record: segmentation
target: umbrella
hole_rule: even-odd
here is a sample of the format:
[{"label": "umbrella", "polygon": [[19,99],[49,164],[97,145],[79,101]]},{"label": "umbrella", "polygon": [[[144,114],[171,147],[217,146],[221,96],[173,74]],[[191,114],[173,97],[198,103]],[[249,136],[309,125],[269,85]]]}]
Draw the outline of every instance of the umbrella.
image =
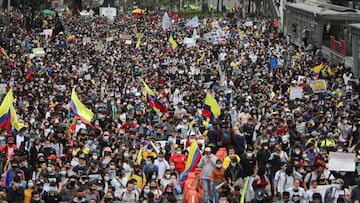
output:
[{"label": "umbrella", "polygon": [[56,13],[56,12],[49,9],[44,9],[46,10],[42,10],[42,13],[48,15],[55,15]]},{"label": "umbrella", "polygon": [[142,9],[138,8],[134,10],[131,12],[134,14],[144,14],[145,11]]}]

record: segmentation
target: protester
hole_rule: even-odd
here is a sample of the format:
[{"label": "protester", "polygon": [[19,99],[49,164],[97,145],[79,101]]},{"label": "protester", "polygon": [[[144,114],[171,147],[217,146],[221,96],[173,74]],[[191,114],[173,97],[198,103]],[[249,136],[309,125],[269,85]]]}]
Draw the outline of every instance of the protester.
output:
[{"label": "protester", "polygon": [[[2,179],[4,190],[0,190],[0,198],[12,202],[54,202],[180,202],[189,194],[186,182],[190,172],[200,173],[196,193],[201,202],[239,202],[242,197],[245,202],[360,202],[358,185],[360,146],[358,141],[360,129],[359,87],[354,81],[352,71],[343,64],[333,64],[325,59],[311,37],[313,33],[307,28],[300,32],[292,28],[292,35],[302,35],[303,44],[297,44],[279,35],[273,19],[260,16],[244,19],[238,10],[228,17],[198,17],[198,25],[188,26],[194,16],[169,15],[170,27],[163,28],[164,11],[154,14],[134,15],[130,12],[116,16],[112,22],[103,16],[72,16],[60,12],[55,16],[36,14],[29,26],[19,10],[14,9],[7,25],[2,25],[0,38],[1,54],[0,84],[4,84],[3,96],[12,91],[14,100],[9,103],[15,109],[0,108],[1,119],[10,111],[10,128],[1,122],[0,143]],[[336,171],[329,164],[332,153],[353,153],[357,166],[351,171]],[[74,102],[73,89],[81,104],[92,112],[88,121]],[[195,46],[184,43],[191,37],[196,38]],[[313,81],[326,85],[321,88],[314,86]],[[52,35],[46,34],[46,28],[52,29]],[[300,88],[302,93],[294,95]]]}]

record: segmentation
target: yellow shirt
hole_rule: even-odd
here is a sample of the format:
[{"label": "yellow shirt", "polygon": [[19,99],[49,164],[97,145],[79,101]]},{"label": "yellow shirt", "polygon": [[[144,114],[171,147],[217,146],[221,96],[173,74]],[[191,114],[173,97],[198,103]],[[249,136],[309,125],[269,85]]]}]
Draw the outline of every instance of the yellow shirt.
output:
[{"label": "yellow shirt", "polygon": [[25,189],[24,192],[24,197],[25,195],[24,199],[24,203],[30,203],[31,202],[32,192],[34,190],[30,189]]},{"label": "yellow shirt", "polygon": [[[228,168],[231,162],[231,158],[232,157],[229,156],[225,157],[225,158],[223,162],[223,166],[226,170]],[[236,157],[238,164],[240,161],[240,157],[236,154],[232,155],[235,157]]]},{"label": "yellow shirt", "polygon": [[137,181],[137,185],[139,189],[142,189],[146,182],[146,177],[144,173],[142,171],[141,173],[142,177],[138,175],[133,173],[134,172],[132,172],[128,174],[127,177],[128,180],[135,179]]}]

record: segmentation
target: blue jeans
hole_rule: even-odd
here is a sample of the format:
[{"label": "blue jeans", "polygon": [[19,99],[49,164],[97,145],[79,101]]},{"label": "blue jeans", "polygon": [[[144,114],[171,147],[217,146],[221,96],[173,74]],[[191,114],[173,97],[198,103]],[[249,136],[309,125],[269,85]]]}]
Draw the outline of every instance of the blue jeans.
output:
[{"label": "blue jeans", "polygon": [[[212,200],[213,202],[213,193],[210,183],[210,179],[202,179],[202,181],[204,189],[204,202],[208,203],[207,202],[209,201],[207,200]],[[210,199],[209,196],[209,190],[210,192]]]},{"label": "blue jeans", "polygon": [[215,181],[213,185],[212,186],[213,190],[212,188],[215,198],[215,203],[219,203],[219,194],[220,193],[216,192],[216,187],[223,182],[219,181]]}]

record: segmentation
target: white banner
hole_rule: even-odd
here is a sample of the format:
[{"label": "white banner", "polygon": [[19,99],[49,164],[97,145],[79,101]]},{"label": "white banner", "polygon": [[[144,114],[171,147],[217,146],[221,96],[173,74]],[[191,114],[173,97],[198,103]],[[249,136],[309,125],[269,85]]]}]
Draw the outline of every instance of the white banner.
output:
[{"label": "white banner", "polygon": [[329,170],[333,171],[350,172],[354,172],[355,170],[355,154],[353,153],[334,152],[330,152],[329,155]]}]

